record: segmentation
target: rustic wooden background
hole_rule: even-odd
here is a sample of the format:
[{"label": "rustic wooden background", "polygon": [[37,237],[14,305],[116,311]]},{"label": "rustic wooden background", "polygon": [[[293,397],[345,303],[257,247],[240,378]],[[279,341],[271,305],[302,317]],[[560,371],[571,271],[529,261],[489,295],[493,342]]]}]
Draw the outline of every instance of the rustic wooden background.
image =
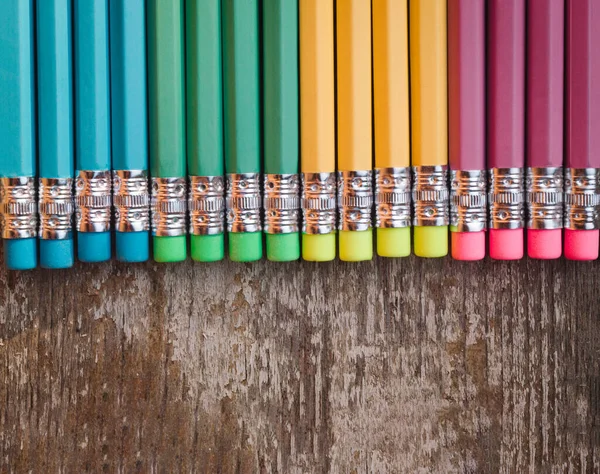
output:
[{"label": "rustic wooden background", "polygon": [[461,263],[448,259],[429,261],[411,258],[356,264],[322,264],[296,263],[137,265],[78,265],[75,270],[10,274],[0,270],[0,467],[2,472],[191,472],[255,473],[358,472],[600,472],[600,288],[598,278],[600,263],[545,262]]}]

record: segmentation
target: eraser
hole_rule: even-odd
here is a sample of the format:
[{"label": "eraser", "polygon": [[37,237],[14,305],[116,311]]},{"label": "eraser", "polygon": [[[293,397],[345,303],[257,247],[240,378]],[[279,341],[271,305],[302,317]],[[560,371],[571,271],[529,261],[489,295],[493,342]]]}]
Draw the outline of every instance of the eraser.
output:
[{"label": "eraser", "polygon": [[376,230],[377,254],[382,257],[406,257],[410,255],[411,251],[411,227],[405,227],[403,228],[379,228]]},{"label": "eraser", "polygon": [[560,257],[562,253],[562,229],[546,229],[540,230],[532,229],[528,229],[527,234],[527,243],[528,257],[536,259],[556,259]]},{"label": "eraser", "polygon": [[40,265],[42,268],[53,269],[62,269],[71,268],[74,264],[74,244],[73,239],[53,240],[40,239]]},{"label": "eraser", "polygon": [[448,253],[448,226],[414,226],[414,252],[416,256],[428,258],[438,258],[446,256]]},{"label": "eraser", "polygon": [[238,262],[249,262],[261,260],[263,252],[262,232],[252,232],[250,233],[229,233],[229,257],[231,261]]},{"label": "eraser", "polygon": [[337,237],[335,231],[327,234],[302,234],[302,258],[307,261],[320,262],[333,261],[336,257]]},{"label": "eraser", "polygon": [[141,231],[143,232],[116,232],[116,257],[118,261],[130,263],[144,262],[148,260],[150,256],[150,233]]},{"label": "eraser", "polygon": [[225,253],[225,236],[222,232],[221,234],[209,235],[190,235],[191,245],[191,259],[197,262],[216,262],[224,259]]},{"label": "eraser", "polygon": [[294,261],[300,258],[300,233],[289,233],[287,234],[266,234],[266,247],[267,259],[271,261],[279,262]]},{"label": "eraser", "polygon": [[373,237],[372,228],[364,231],[339,231],[339,257],[341,261],[352,262],[372,260],[373,256]]},{"label": "eraser", "polygon": [[464,261],[472,261],[481,260],[485,257],[486,243],[485,231],[481,231],[477,232],[451,232],[451,254],[454,259]]},{"label": "eraser", "polygon": [[524,234],[523,229],[489,229],[489,251],[491,259],[500,260],[518,260],[523,258],[524,254]]},{"label": "eraser", "polygon": [[599,258],[600,235],[600,230],[575,230],[565,229],[564,244],[564,249],[565,257],[570,260],[585,261],[595,260]]},{"label": "eraser", "polygon": [[79,232],[77,235],[77,254],[80,261],[89,263],[102,262],[107,261],[111,259],[111,232]]},{"label": "eraser", "polygon": [[29,238],[27,239],[10,239],[4,240],[4,255],[6,268],[9,270],[27,270],[36,269],[38,261],[37,254],[37,238]]},{"label": "eraser", "polygon": [[154,261],[158,263],[171,263],[185,261],[187,257],[187,236],[183,235],[184,236],[162,237],[153,237],[153,253]]}]

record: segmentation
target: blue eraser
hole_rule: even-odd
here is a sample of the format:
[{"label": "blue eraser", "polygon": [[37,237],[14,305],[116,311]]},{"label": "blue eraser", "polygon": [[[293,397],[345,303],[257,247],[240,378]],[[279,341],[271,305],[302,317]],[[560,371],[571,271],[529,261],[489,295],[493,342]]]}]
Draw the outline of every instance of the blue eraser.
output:
[{"label": "blue eraser", "polygon": [[144,262],[148,260],[150,256],[150,237],[149,232],[116,232],[116,256],[119,261],[132,263],[139,262]]},{"label": "blue eraser", "polygon": [[69,268],[74,265],[74,244],[73,239],[57,240],[50,240],[40,239],[40,266],[49,269],[60,269]]},{"label": "blue eraser", "polygon": [[29,238],[27,239],[10,239],[4,240],[4,248],[5,264],[8,270],[29,270],[37,268],[37,238]]},{"label": "blue eraser", "polygon": [[78,259],[83,262],[89,263],[102,262],[107,261],[111,259],[111,232],[79,232],[77,235],[78,240],[77,245],[77,249]]}]

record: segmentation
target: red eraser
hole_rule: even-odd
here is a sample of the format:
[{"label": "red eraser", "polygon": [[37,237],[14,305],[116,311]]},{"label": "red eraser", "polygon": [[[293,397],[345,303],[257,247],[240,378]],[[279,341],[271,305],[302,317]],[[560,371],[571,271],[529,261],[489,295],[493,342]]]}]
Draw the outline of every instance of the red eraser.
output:
[{"label": "red eraser", "polygon": [[489,242],[490,251],[490,258],[498,260],[518,260],[523,258],[524,254],[524,234],[523,229],[489,229],[490,243]]},{"label": "red eraser", "polygon": [[528,229],[527,238],[528,257],[536,259],[556,259],[560,257],[562,253],[562,229],[546,229],[540,230],[532,229]]},{"label": "red eraser", "polygon": [[485,234],[484,230],[479,232],[451,232],[451,253],[453,258],[457,260],[468,261],[482,260],[485,256]]},{"label": "red eraser", "polygon": [[564,248],[565,257],[571,260],[584,261],[595,260],[599,257],[600,235],[600,230],[575,230],[565,229]]}]

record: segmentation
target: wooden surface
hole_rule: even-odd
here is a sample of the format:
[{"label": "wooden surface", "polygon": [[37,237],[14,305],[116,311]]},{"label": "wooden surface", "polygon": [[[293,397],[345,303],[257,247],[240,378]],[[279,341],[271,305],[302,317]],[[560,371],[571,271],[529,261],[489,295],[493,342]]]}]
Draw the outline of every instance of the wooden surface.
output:
[{"label": "wooden surface", "polygon": [[461,264],[448,259],[433,261],[409,259],[358,264],[196,264],[127,266],[122,264],[78,265],[77,270],[0,275],[0,472],[242,472],[306,473],[311,472],[600,472],[600,343],[598,263],[536,262]]}]

